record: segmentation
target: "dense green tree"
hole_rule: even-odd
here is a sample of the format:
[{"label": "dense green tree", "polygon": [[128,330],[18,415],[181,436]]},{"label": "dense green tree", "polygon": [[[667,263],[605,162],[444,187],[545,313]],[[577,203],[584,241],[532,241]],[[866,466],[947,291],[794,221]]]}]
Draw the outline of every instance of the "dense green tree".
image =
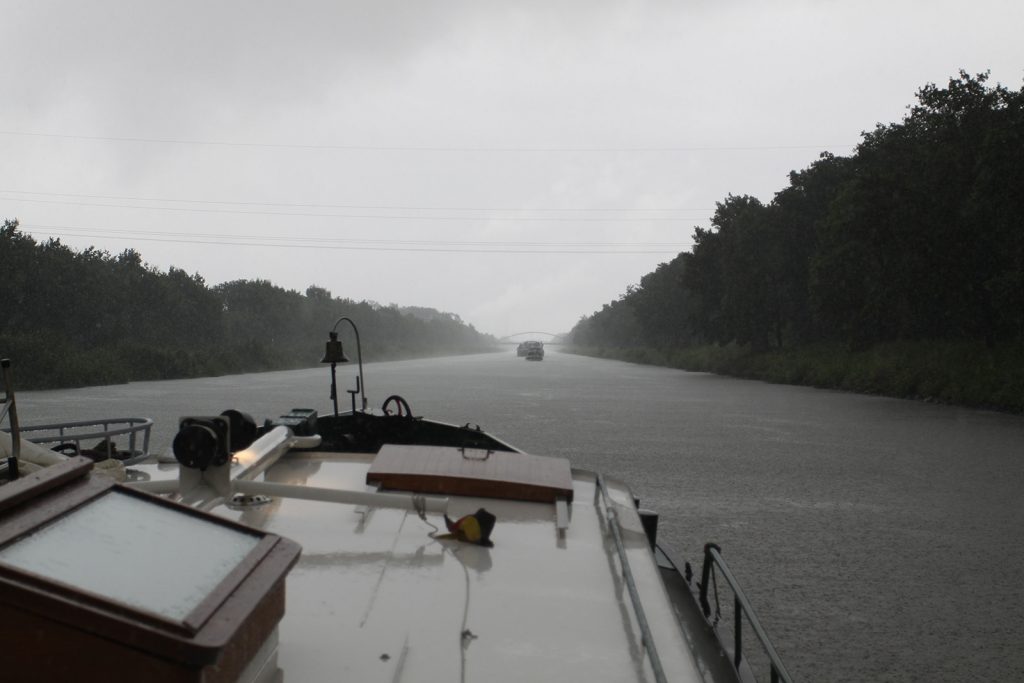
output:
[{"label": "dense green tree", "polygon": [[603,305],[602,310],[591,316],[583,318],[573,329],[573,342],[578,345],[595,347],[602,346],[621,348],[629,348],[643,345],[643,336],[632,305],[629,293],[616,300]]},{"label": "dense green tree", "polygon": [[638,346],[663,350],[698,341],[741,344],[759,350],[824,341],[843,342],[856,349],[891,341],[983,341],[991,346],[1024,341],[1024,142],[1024,92],[988,86],[986,73],[974,77],[962,72],[945,86],[925,85],[902,122],[878,126],[866,134],[850,158],[824,154],[806,169],[789,174],[789,184],[766,205],[753,197],[730,195],[717,205],[710,228],[694,228],[694,249],[643,277],[616,302],[582,319],[573,332],[577,344],[592,346]]},{"label": "dense green tree", "polygon": [[0,334],[11,334],[24,329],[31,319],[30,308],[34,294],[32,284],[38,250],[36,242],[29,236],[23,234],[18,231],[19,221],[15,220],[5,220],[0,231],[0,300],[3,304],[4,315],[0,315]]},{"label": "dense green tree", "polygon": [[1020,93],[985,87],[986,75],[971,77],[963,72],[945,88],[928,85],[918,93],[919,102],[901,123],[880,126],[865,135],[855,154],[853,178],[838,187],[813,270],[813,287],[817,312],[827,326],[859,345],[889,339],[985,338],[993,344],[999,336],[1019,327],[1020,288],[1022,224],[1020,182],[1024,179]]},{"label": "dense green tree", "polygon": [[692,326],[689,316],[693,306],[692,296],[685,284],[686,264],[690,254],[681,254],[670,262],[659,264],[656,270],[644,276],[628,298],[643,339],[649,344],[663,349],[693,342]]},{"label": "dense green tree", "polygon": [[[823,330],[813,312],[811,302],[811,269],[813,261],[820,248],[822,231],[837,190],[851,178],[851,159],[824,153],[805,170],[790,172],[788,186],[775,195],[772,205],[771,221],[777,266],[776,286],[778,288],[780,331],[790,343],[806,343],[821,338]],[[777,337],[777,346],[782,346],[782,339]]]},{"label": "dense green tree", "polygon": [[776,237],[776,224],[773,220],[771,209],[752,196],[731,196],[718,204],[709,229],[696,228],[694,235],[693,254],[687,274],[687,285],[701,298],[700,322],[711,338],[721,343],[732,341],[764,348],[781,343],[781,335],[784,328],[781,281],[784,269],[781,264],[786,256]]},{"label": "dense green tree", "polygon": [[129,249],[115,256],[92,248],[77,252],[53,238],[41,244],[18,231],[17,221],[10,220],[0,228],[0,300],[4,304],[0,322],[0,354],[17,359],[19,387],[63,386],[263,370],[314,365],[320,357],[329,328],[341,314],[355,319],[361,330],[367,357],[471,352],[489,349],[494,339],[480,334],[453,315],[420,308],[416,315],[399,310],[335,297],[322,287],[310,286],[304,294],[282,288],[264,280],[239,280],[209,288],[202,277],[171,266],[165,274],[145,264],[139,252]]}]

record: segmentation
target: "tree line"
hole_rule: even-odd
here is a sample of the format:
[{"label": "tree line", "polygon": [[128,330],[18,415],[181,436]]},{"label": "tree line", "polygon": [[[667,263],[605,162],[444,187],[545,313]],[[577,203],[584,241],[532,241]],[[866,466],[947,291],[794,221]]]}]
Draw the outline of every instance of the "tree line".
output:
[{"label": "tree line", "polygon": [[[165,273],[144,262],[140,253],[130,248],[116,255],[92,248],[76,251],[55,238],[40,242],[19,230],[17,220],[6,220],[0,230],[0,355],[13,359],[19,388],[49,388],[226,374],[313,366],[322,358],[328,330],[340,316],[349,316],[358,326],[365,360],[493,350],[496,340],[475,330],[456,315],[425,308],[404,308],[336,297],[323,287],[309,286],[304,293],[284,289],[264,280],[238,280],[209,287],[201,276],[171,266]],[[338,330],[350,359],[355,360],[352,331],[344,322]]]},{"label": "tree line", "polygon": [[851,156],[824,154],[805,169],[789,173],[789,184],[766,203],[748,195],[730,195],[718,203],[709,228],[694,228],[692,249],[646,275],[618,299],[577,323],[571,337],[580,347],[676,349],[707,345],[743,347],[753,353],[777,353],[826,345],[852,354],[891,344],[967,344],[990,353],[997,349],[1021,349],[1024,338],[1024,91],[988,85],[988,73],[972,76],[962,71],[943,88],[930,84],[920,89],[904,120],[866,131]]}]

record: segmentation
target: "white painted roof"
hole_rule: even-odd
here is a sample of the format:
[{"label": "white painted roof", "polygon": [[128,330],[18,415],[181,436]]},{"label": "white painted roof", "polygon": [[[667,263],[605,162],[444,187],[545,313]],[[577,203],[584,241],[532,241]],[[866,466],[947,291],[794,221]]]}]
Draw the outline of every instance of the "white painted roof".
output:
[{"label": "white painted roof", "polygon": [[[356,506],[287,499],[239,512],[220,507],[219,514],[293,538],[303,546],[303,555],[287,579],[286,615],[280,626],[279,664],[287,681],[413,681],[654,681],[603,509],[597,503],[595,476],[574,470],[571,522],[563,538],[555,530],[555,504],[451,496],[448,515],[454,519],[483,507],[497,517],[490,548],[430,538],[431,527],[414,513],[385,508],[362,512]],[[702,681],[666,595],[643,533],[624,531],[628,557],[668,681]],[[366,491],[366,472],[374,455],[312,454],[285,457],[265,473],[265,481]],[[608,482],[625,527],[640,528],[630,493],[625,487]],[[428,514],[428,520],[445,532],[442,517]]]}]

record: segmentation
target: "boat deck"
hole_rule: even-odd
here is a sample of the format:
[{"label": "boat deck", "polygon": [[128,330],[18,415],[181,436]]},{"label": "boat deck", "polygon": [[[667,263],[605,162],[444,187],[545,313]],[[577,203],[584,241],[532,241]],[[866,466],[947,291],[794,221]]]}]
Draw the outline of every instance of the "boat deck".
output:
[{"label": "boat deck", "polygon": [[[299,541],[303,556],[288,576],[286,615],[280,626],[279,664],[287,681],[351,681],[655,681],[652,670],[594,474],[573,470],[567,529],[556,529],[556,504],[451,495],[447,514],[454,519],[485,508],[497,517],[490,548],[431,537],[432,528],[414,512],[282,498],[241,510],[220,506],[216,513]],[[607,482],[619,517],[625,549],[667,681],[683,682],[704,680],[664,589],[627,487]],[[262,474],[263,481],[363,491],[375,489],[364,483],[375,454],[293,452]],[[427,513],[427,520],[446,532],[441,515]],[[155,479],[167,476],[167,470],[151,473]]]}]

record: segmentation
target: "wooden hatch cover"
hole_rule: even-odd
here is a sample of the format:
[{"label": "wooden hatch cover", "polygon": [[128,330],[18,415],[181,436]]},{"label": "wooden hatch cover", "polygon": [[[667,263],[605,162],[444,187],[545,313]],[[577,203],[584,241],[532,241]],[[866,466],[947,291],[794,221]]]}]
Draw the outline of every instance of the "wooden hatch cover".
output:
[{"label": "wooden hatch cover", "polygon": [[379,450],[367,474],[367,483],[376,484],[387,489],[427,493],[508,499],[533,502],[553,502],[560,498],[571,502],[573,493],[571,470],[568,459],[513,452],[449,447],[394,445],[386,444]]}]

